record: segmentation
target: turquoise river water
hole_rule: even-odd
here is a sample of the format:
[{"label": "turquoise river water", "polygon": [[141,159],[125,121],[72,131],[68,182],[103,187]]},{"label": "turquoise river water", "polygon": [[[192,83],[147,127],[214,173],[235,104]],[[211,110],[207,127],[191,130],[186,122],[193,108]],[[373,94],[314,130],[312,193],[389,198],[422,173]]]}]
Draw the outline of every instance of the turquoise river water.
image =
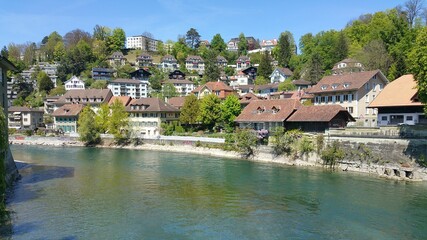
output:
[{"label": "turquoise river water", "polygon": [[15,239],[427,239],[427,184],[422,182],[409,183],[380,179],[366,175],[282,166],[245,161],[168,152],[87,148],[61,148],[34,146],[11,146],[14,158],[30,164],[20,164],[22,179],[17,183],[8,199],[8,206],[12,213],[13,224],[8,237]]}]

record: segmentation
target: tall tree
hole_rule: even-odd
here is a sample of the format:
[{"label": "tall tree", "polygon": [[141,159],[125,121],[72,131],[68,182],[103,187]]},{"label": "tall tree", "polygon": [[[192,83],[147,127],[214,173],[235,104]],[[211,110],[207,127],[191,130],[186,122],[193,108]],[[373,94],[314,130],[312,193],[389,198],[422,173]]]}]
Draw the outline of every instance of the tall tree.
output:
[{"label": "tall tree", "polygon": [[237,46],[238,44],[238,54],[241,55],[247,55],[248,47],[247,39],[246,38],[244,34],[245,33],[240,33],[238,42]]},{"label": "tall tree", "polygon": [[103,41],[107,40],[108,37],[111,36],[111,29],[107,28],[109,27],[98,25],[96,25],[93,30],[93,38],[97,40]]},{"label": "tall tree", "polygon": [[46,44],[45,44],[43,48],[43,52],[45,53],[47,61],[51,61],[54,60],[54,56],[55,46],[56,46],[58,42],[63,41],[62,36],[58,33],[55,31],[48,36],[48,39]]},{"label": "tall tree", "polygon": [[205,64],[205,73],[203,77],[205,82],[214,81],[218,81],[218,80],[220,77],[220,70],[217,64],[217,52],[213,50],[208,50],[206,56],[205,60],[204,58]]},{"label": "tall tree", "polygon": [[220,108],[221,110],[221,119],[227,132],[232,132],[234,129],[235,125],[234,121],[237,116],[241,113],[241,106],[238,97],[235,95],[229,95],[221,104]]},{"label": "tall tree", "polygon": [[167,83],[162,86],[162,94],[164,99],[166,100],[179,95],[176,88],[175,87],[172,83]]},{"label": "tall tree", "polygon": [[278,65],[282,67],[289,67],[289,63],[292,55],[292,51],[290,41],[289,36],[284,34],[281,34],[279,38],[276,55],[276,58],[278,62]]},{"label": "tall tree", "polygon": [[34,90],[33,85],[31,82],[27,82],[20,74],[18,74],[15,76],[15,80],[12,86],[12,90],[16,92],[17,92],[17,98],[26,99],[31,93]]},{"label": "tall tree", "polygon": [[94,119],[95,123],[97,128],[100,133],[107,133],[107,132],[109,128],[109,121],[111,113],[110,108],[107,103],[104,103],[103,105],[102,103]]},{"label": "tall tree", "polygon": [[200,110],[198,118],[198,121],[202,123],[207,129],[212,130],[214,126],[218,123],[221,117],[220,99],[215,95],[214,94],[210,94],[208,95],[203,97],[200,104]]},{"label": "tall tree", "polygon": [[322,59],[320,55],[321,54],[315,53],[313,54],[312,54],[310,59],[309,60],[305,78],[306,79],[312,83],[316,83],[321,79],[324,72],[322,65]]},{"label": "tall tree", "polygon": [[118,51],[124,48],[125,46],[126,36],[125,31],[121,28],[116,28],[112,31],[112,35],[107,38],[107,45],[110,51],[110,52],[117,51]]},{"label": "tall tree", "polygon": [[215,35],[214,35],[212,40],[211,41],[211,48],[212,50],[216,50],[219,53],[224,52],[226,50],[227,46],[225,42],[219,33]]},{"label": "tall tree", "polygon": [[91,45],[92,41],[92,36],[87,32],[80,29],[75,29],[71,31],[66,33],[63,38],[65,47],[68,49],[74,48],[80,41],[84,41],[89,45]]},{"label": "tall tree", "polygon": [[8,50],[6,46],[2,46],[4,47],[2,49],[0,55],[6,58],[8,58],[9,54]]},{"label": "tall tree", "polygon": [[347,58],[349,51],[348,43],[344,32],[342,31],[340,31],[338,35],[337,42],[334,50],[336,57],[335,59],[340,59],[337,61],[340,61],[346,58]]},{"label": "tall tree", "polygon": [[116,141],[119,142],[126,138],[125,132],[128,125],[128,114],[125,109],[124,105],[122,104],[120,100],[116,99],[111,106],[111,115],[109,123],[109,133],[113,134]]},{"label": "tall tree", "polygon": [[49,93],[51,89],[55,88],[54,87],[54,84],[50,78],[44,71],[40,71],[37,76],[38,90],[40,91],[44,91],[47,93]]},{"label": "tall tree", "polygon": [[366,70],[374,70],[379,69],[385,74],[387,74],[390,66],[391,59],[389,55],[385,46],[384,42],[380,40],[374,40],[369,43],[363,47],[362,52],[361,50],[357,56],[357,60],[358,59],[363,63]]},{"label": "tall tree", "polygon": [[77,130],[80,136],[80,140],[86,144],[84,145],[92,145],[96,144],[100,142],[100,135],[98,131],[94,119],[95,121],[95,114],[93,110],[91,109],[90,105],[85,106],[79,116],[78,123],[78,128]]},{"label": "tall tree", "polygon": [[193,125],[197,123],[200,107],[199,105],[199,101],[195,95],[191,94],[186,97],[182,108],[181,109],[180,115],[180,119],[179,119],[181,123],[186,124]]},{"label": "tall tree", "polygon": [[199,47],[200,41],[201,36],[200,35],[195,28],[190,28],[190,30],[188,30],[185,37],[188,48],[189,46],[191,49],[195,49]]},{"label": "tall tree", "polygon": [[261,61],[257,70],[257,76],[263,77],[266,79],[268,79],[273,71],[271,63],[271,57],[269,52],[267,51],[266,51],[262,54],[262,58]]},{"label": "tall tree", "polygon": [[403,5],[405,5],[405,9],[409,25],[412,26],[413,26],[415,18],[419,16],[421,13],[423,8],[424,2],[424,0],[409,0]]},{"label": "tall tree", "polygon": [[[410,52],[408,58],[411,73],[413,73],[418,86],[418,95],[421,102],[427,105],[427,67],[426,69],[427,63],[427,28],[422,28],[419,33],[416,39],[415,44],[413,48]],[[427,113],[427,107],[425,107],[423,112]]]},{"label": "tall tree", "polygon": [[37,59],[36,58],[36,53],[37,47],[35,43],[27,42],[27,43],[23,45],[25,45],[24,56],[23,60],[26,66],[30,66],[34,64],[35,63]]}]

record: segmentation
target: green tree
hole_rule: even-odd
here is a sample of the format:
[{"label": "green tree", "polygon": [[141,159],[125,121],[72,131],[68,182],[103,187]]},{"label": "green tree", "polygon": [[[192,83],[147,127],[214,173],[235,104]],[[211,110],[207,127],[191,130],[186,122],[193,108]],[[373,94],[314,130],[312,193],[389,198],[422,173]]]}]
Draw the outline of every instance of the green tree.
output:
[{"label": "green tree", "polygon": [[240,33],[239,38],[238,45],[237,43],[238,47],[238,55],[247,55],[248,48],[248,44],[245,36],[244,33]]},{"label": "green tree", "polygon": [[192,49],[195,49],[199,47],[200,41],[201,36],[200,35],[195,28],[190,28],[187,32],[185,37],[186,41],[188,47]]},{"label": "green tree", "polygon": [[25,99],[26,98],[33,92],[34,88],[32,83],[25,80],[25,78],[24,80],[20,74],[18,74],[15,76],[15,80],[12,86],[13,91],[17,92],[17,98]]},{"label": "green tree", "polygon": [[224,52],[227,48],[227,46],[225,42],[219,33],[215,35],[214,35],[212,40],[211,41],[211,49],[217,51],[219,53]]},{"label": "green tree", "polygon": [[289,67],[290,57],[291,59],[293,49],[291,49],[291,46],[289,36],[286,34],[282,33],[279,38],[276,52],[275,56],[278,62],[278,65],[282,67]]},{"label": "green tree", "polygon": [[218,123],[221,117],[220,99],[215,95],[214,94],[210,94],[208,95],[203,97],[200,104],[200,111],[197,120],[203,124],[207,129],[212,130],[214,126]]},{"label": "green tree", "polygon": [[189,53],[191,49],[186,45],[185,38],[180,38],[178,41],[173,44],[172,49],[172,55],[176,58],[178,62],[181,66],[185,66],[185,60]]},{"label": "green tree", "polygon": [[271,63],[271,57],[269,52],[267,51],[265,51],[262,55],[262,59],[257,70],[257,76],[259,76],[269,79],[270,76],[273,71]]},{"label": "green tree", "polygon": [[227,132],[231,132],[234,130],[235,124],[234,120],[241,112],[241,106],[238,97],[234,95],[229,95],[221,104],[220,108],[221,110],[221,119]]},{"label": "green tree", "polygon": [[55,46],[56,46],[58,42],[62,42],[63,41],[62,36],[55,31],[48,36],[48,39],[46,43],[42,48],[42,51],[45,53],[46,57],[47,60],[50,61],[54,60],[54,56]]},{"label": "green tree", "polygon": [[264,85],[270,83],[270,79],[268,78],[263,77],[265,76],[257,76],[254,83],[256,85]]},{"label": "green tree", "polygon": [[1,49],[0,55],[4,57],[5,58],[9,58],[9,52],[6,46],[3,46],[2,51]]},{"label": "green tree", "polygon": [[95,80],[90,86],[91,89],[106,89],[108,84],[107,85],[107,81],[105,80]]},{"label": "green tree", "polygon": [[334,50],[336,57],[334,58],[339,60],[337,61],[340,61],[346,58],[348,58],[347,57],[349,53],[349,48],[347,39],[344,32],[342,31],[340,31],[337,38],[337,43],[335,46]]},{"label": "green tree", "polygon": [[322,59],[319,53],[314,53],[311,57],[308,63],[306,79],[312,83],[316,83],[322,78],[324,71],[322,65]]},{"label": "green tree", "polygon": [[50,78],[44,71],[40,71],[37,76],[38,90],[41,91],[46,91],[47,93],[51,92],[49,91],[54,88],[54,84]]},{"label": "green tree", "polygon": [[[427,67],[426,69],[427,63],[427,28],[422,28],[419,33],[416,39],[415,44],[413,48],[408,55],[408,59],[411,73],[413,73],[418,86],[418,96],[421,102],[427,103]],[[427,108],[424,108],[425,113],[427,113]]]},{"label": "green tree", "polygon": [[205,82],[214,81],[218,81],[218,80],[220,77],[220,70],[217,64],[216,65],[217,57],[217,52],[213,50],[208,50],[207,53],[205,60],[205,71],[204,80]]},{"label": "green tree", "polygon": [[151,89],[155,92],[159,92],[163,89],[162,88],[161,82],[165,79],[166,79],[166,75],[164,72],[160,71],[154,71],[152,75],[149,78],[149,82]]},{"label": "green tree", "polygon": [[195,95],[191,94],[186,97],[182,108],[181,107],[180,118],[180,122],[184,124],[188,124],[192,126],[193,125],[197,123],[200,107],[199,101]]},{"label": "green tree", "polygon": [[116,28],[112,31],[112,35],[107,38],[107,45],[110,53],[111,52],[118,51],[124,48],[126,39],[126,35],[124,30],[121,28]]},{"label": "green tree", "polygon": [[109,133],[114,135],[114,139],[119,143],[126,139],[126,128],[128,125],[128,114],[125,109],[124,105],[119,101],[121,100],[116,99],[111,106],[111,115],[109,123]]},{"label": "green tree", "polygon": [[357,60],[358,59],[363,63],[366,70],[374,70],[379,69],[385,74],[387,74],[391,63],[391,59],[388,53],[384,43],[380,40],[374,40],[363,47],[362,52],[361,50],[357,56]]},{"label": "green tree", "polygon": [[117,77],[120,78],[125,78],[129,79],[131,77],[130,74],[131,73],[135,71],[135,68],[133,67],[128,63],[125,64],[125,65],[117,67]]},{"label": "green tree", "polygon": [[104,41],[108,39],[111,35],[112,34],[111,29],[105,26],[96,25],[93,30],[93,38],[97,40]]},{"label": "green tree", "polygon": [[236,132],[235,137],[235,142],[237,150],[241,155],[241,157],[247,159],[255,156],[256,154],[256,149],[258,140],[256,135],[254,131],[253,130],[245,129],[240,129]]},{"label": "green tree", "polygon": [[50,96],[60,96],[66,93],[66,90],[64,85],[62,84],[58,84],[57,87],[53,88],[49,93]]},{"label": "green tree", "polygon": [[109,122],[111,113],[109,105],[106,103],[102,104],[101,104],[99,109],[94,119],[96,127],[100,133],[107,133],[107,132],[109,128]]},{"label": "green tree", "polygon": [[53,60],[58,61],[59,61],[65,57],[66,53],[65,47],[63,42],[62,41],[58,41],[55,46],[54,49],[53,56]]},{"label": "green tree", "polygon": [[80,140],[86,144],[84,145],[94,145],[100,142],[100,135],[98,131],[94,119],[95,121],[95,114],[89,105],[85,106],[79,116],[78,123],[78,132],[80,136]]},{"label": "green tree", "polygon": [[292,91],[297,89],[297,87],[293,84],[291,80],[288,79],[283,82],[279,83],[278,90],[281,91]]},{"label": "green tree", "polygon": [[175,87],[172,83],[167,83],[162,86],[162,92],[163,98],[169,99],[173,97],[177,97],[179,95],[176,88]]}]

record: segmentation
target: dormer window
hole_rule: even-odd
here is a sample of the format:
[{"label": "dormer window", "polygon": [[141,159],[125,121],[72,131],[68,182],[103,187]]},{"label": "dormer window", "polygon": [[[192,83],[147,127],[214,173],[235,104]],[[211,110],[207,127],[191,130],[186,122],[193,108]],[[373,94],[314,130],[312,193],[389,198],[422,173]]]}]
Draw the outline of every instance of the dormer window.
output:
[{"label": "dormer window", "polygon": [[340,84],[333,84],[332,87],[332,89],[336,89],[339,85]]},{"label": "dormer window", "polygon": [[347,88],[351,85],[348,83],[344,83],[343,86],[345,88]]},{"label": "dormer window", "polygon": [[259,114],[264,112],[264,108],[258,107],[257,110],[258,115]]},{"label": "dormer window", "polygon": [[275,114],[280,111],[280,108],[275,108],[277,107],[273,106],[272,111],[273,114]]},{"label": "dormer window", "polygon": [[321,88],[322,90],[326,90],[328,86],[329,85],[322,85]]}]

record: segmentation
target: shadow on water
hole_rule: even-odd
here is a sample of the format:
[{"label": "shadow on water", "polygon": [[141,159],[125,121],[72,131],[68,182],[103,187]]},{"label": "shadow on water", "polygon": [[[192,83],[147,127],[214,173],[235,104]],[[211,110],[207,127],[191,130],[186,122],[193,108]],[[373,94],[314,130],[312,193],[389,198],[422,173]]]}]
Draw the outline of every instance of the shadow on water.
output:
[{"label": "shadow on water", "polygon": [[[16,162],[17,167],[21,176],[21,177],[7,194],[7,198],[6,203],[7,205],[20,203],[38,198],[43,196],[43,188],[35,185],[37,183],[44,181],[60,178],[70,178],[74,177],[74,168],[70,167],[50,166],[27,164],[29,163]],[[13,225],[13,211],[11,211],[9,218],[12,220],[0,228],[0,238],[9,238],[13,235],[23,235],[38,229],[36,222],[31,222],[18,225]],[[71,236],[63,239],[76,239],[75,237]]]}]

